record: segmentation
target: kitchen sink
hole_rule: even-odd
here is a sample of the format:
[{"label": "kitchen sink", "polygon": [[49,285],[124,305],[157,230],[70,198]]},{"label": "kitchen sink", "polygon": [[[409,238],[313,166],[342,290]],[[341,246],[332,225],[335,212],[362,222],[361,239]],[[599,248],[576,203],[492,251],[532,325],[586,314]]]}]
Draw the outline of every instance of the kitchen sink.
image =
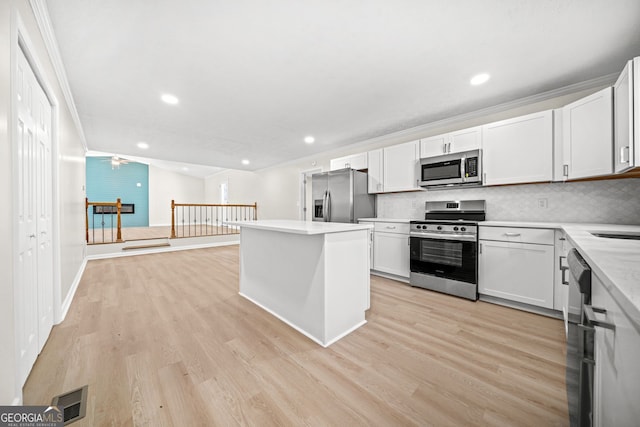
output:
[{"label": "kitchen sink", "polygon": [[616,233],[596,232],[592,232],[591,234],[597,237],[606,238],[620,239],[635,240],[640,240],[640,233],[636,233],[630,232],[626,233],[620,232],[622,233]]}]

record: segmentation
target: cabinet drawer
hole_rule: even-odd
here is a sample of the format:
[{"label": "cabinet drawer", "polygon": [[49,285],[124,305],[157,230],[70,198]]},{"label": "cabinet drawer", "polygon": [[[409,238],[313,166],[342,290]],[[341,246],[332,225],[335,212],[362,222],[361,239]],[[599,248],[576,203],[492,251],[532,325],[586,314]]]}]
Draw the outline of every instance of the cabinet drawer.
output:
[{"label": "cabinet drawer", "polygon": [[403,234],[409,234],[410,230],[410,224],[406,223],[379,222],[374,222],[374,230],[377,232],[383,232]]},{"label": "cabinet drawer", "polygon": [[479,240],[487,240],[528,243],[554,245],[554,230],[550,229],[525,228],[515,227],[503,227],[481,226],[479,228]]}]

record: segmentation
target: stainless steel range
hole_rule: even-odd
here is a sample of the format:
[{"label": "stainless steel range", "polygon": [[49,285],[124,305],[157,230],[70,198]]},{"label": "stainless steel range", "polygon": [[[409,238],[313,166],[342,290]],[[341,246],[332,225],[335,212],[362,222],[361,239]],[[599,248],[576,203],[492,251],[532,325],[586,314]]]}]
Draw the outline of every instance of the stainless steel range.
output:
[{"label": "stainless steel range", "polygon": [[478,265],[478,222],[485,220],[485,200],[470,200],[468,201],[426,202],[425,220],[411,221],[410,238],[410,285],[441,292],[477,301]]}]

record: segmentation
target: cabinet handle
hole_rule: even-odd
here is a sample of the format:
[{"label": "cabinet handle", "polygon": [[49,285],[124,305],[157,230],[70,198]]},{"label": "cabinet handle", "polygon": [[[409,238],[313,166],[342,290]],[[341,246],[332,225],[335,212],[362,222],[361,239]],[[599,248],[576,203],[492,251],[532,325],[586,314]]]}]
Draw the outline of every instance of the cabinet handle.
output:
[{"label": "cabinet handle", "polygon": [[[629,154],[629,146],[625,146],[620,148],[620,163],[628,163],[629,161],[628,152]],[[627,156],[626,161],[624,155],[625,149],[627,153]]]},{"label": "cabinet handle", "polygon": [[386,226],[387,229],[396,229],[396,226]]},{"label": "cabinet handle", "polygon": [[566,256],[559,256],[559,269],[561,272],[561,283],[564,285],[569,285],[569,283],[566,279],[566,271],[570,268],[567,266],[563,266],[562,261],[563,258],[566,259]]},{"label": "cabinet handle", "polygon": [[482,245],[480,242],[479,247],[479,254],[482,254]]},{"label": "cabinet handle", "polygon": [[592,326],[600,327],[614,331],[616,330],[615,324],[606,321],[602,321],[598,320],[595,316],[595,312],[603,314],[606,314],[606,309],[598,308],[584,303],[583,307],[587,320]]},{"label": "cabinet handle", "polygon": [[447,145],[448,149],[447,147],[447,152],[450,153],[451,151],[451,143],[448,143]]},{"label": "cabinet handle", "polygon": [[560,241],[564,241],[567,239],[563,237],[560,237],[559,239]]},{"label": "cabinet handle", "polygon": [[564,164],[566,165],[563,165],[563,176],[568,177],[568,164]]},{"label": "cabinet handle", "polygon": [[408,237],[407,239],[407,243],[410,247],[410,237]]},{"label": "cabinet handle", "polygon": [[521,233],[515,233],[509,232],[505,232],[504,235],[508,237],[516,237],[521,236]]},{"label": "cabinet handle", "polygon": [[483,174],[483,184],[486,184],[487,179],[487,175],[485,171]]},{"label": "cabinet handle", "polygon": [[447,151],[447,144],[445,143],[443,143],[443,145],[442,149],[443,153],[446,153]]}]

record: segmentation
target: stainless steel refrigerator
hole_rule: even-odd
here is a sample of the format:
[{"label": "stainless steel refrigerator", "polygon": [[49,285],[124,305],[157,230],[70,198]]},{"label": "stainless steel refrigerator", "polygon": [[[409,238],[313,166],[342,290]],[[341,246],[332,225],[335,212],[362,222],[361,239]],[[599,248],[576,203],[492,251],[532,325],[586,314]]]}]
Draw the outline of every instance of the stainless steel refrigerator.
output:
[{"label": "stainless steel refrigerator", "polygon": [[375,203],[376,199],[374,194],[368,194],[367,185],[367,174],[353,169],[341,169],[312,175],[313,221],[355,223],[360,218],[376,217]]}]

